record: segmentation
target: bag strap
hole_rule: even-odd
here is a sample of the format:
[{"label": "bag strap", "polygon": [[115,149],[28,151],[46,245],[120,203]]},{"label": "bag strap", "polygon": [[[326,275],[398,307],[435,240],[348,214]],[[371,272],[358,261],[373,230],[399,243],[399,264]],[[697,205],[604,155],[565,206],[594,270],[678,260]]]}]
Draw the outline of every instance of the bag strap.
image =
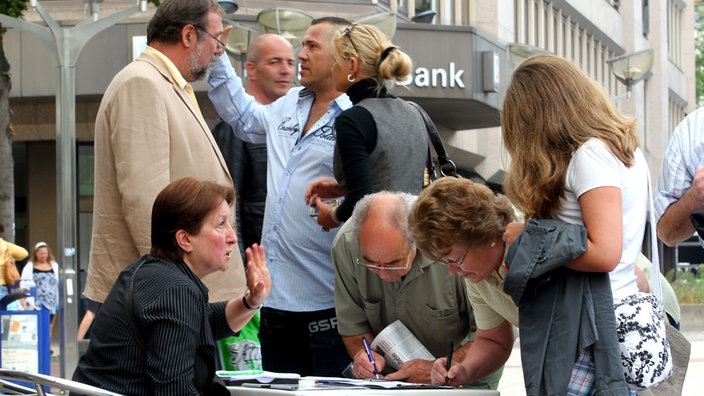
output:
[{"label": "bag strap", "polygon": [[652,194],[652,189],[649,169],[647,172],[648,194],[649,207],[648,211],[649,213],[651,248],[651,260],[652,264],[651,275],[651,293],[660,301],[662,301],[662,292],[660,280],[660,269],[659,252],[657,240],[656,221],[655,223],[654,208]]},{"label": "bag strap", "polygon": [[143,350],[147,350],[147,343],[137,323],[133,298],[133,286],[135,277],[137,272],[145,262],[141,261],[137,266],[131,277],[125,292],[125,302],[124,304],[126,316],[131,329],[138,343]]},{"label": "bag strap", "polygon": [[[421,106],[416,103],[411,101],[406,102],[418,110],[425,124],[429,139],[436,153],[439,164],[440,176],[448,176],[459,177],[456,166],[447,154],[443,143],[437,129],[429,116]],[[430,146],[429,149],[427,165],[431,180],[437,179],[438,175],[430,154]]]}]

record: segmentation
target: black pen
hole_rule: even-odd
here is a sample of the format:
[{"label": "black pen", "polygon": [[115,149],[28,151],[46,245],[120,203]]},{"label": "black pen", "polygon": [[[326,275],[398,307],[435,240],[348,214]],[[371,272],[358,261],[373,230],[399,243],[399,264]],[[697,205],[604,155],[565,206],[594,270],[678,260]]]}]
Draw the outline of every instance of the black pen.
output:
[{"label": "black pen", "polygon": [[364,347],[368,356],[369,360],[373,367],[373,371],[376,379],[379,379],[379,374],[376,367],[374,358],[367,341],[365,336],[363,336],[362,339]]},{"label": "black pen", "polygon": [[453,341],[451,340],[450,339],[448,346],[448,351],[446,365],[446,369],[445,386],[449,386],[449,378],[446,373],[450,371],[454,347]]}]

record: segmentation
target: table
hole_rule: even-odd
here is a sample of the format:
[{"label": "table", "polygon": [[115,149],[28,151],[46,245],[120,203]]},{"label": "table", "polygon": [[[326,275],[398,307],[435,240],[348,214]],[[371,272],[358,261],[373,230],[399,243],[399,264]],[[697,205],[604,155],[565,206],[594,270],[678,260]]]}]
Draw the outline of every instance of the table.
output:
[{"label": "table", "polygon": [[457,388],[453,389],[366,389],[362,388],[358,389],[319,389],[291,390],[259,388],[235,387],[227,387],[230,391],[231,395],[240,396],[301,396],[305,395],[320,396],[356,396],[360,395],[409,396],[499,396],[500,392],[493,390],[484,390]]}]

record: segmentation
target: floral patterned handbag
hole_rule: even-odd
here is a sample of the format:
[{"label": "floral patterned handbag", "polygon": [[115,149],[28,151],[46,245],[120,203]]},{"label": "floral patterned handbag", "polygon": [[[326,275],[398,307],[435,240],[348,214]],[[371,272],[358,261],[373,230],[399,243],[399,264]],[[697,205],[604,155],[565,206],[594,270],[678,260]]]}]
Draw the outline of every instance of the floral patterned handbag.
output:
[{"label": "floral patterned handbag", "polygon": [[627,385],[632,389],[639,390],[655,386],[669,378],[672,374],[672,362],[669,343],[667,338],[662,303],[654,294],[638,293],[621,300],[614,306],[617,323],[617,334],[620,348],[622,364]]},{"label": "floral patterned handbag", "polygon": [[652,294],[638,293],[618,301],[614,306],[617,323],[617,333],[621,354],[622,364],[626,381],[630,389],[640,390],[655,386],[668,379],[672,374],[672,361],[669,343],[666,332],[666,326],[661,294],[660,277],[660,269],[656,236],[654,212],[651,194],[650,178],[648,174],[648,185],[649,213],[652,260]]}]

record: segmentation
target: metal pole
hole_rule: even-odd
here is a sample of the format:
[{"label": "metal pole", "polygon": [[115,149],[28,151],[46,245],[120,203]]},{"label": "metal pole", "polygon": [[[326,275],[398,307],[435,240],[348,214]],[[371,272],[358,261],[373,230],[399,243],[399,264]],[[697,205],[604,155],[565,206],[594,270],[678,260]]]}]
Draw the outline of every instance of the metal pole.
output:
[{"label": "metal pole", "polygon": [[72,45],[70,29],[62,29],[61,45],[57,49],[63,52],[59,68],[60,79],[57,90],[56,117],[57,121],[56,148],[57,193],[59,197],[57,201],[57,234],[62,267],[62,274],[60,287],[62,300],[60,351],[61,349],[61,376],[69,379],[78,363],[77,332],[78,320],[77,271],[77,203],[75,124],[75,62],[65,62],[69,59],[75,60],[71,53]]}]

